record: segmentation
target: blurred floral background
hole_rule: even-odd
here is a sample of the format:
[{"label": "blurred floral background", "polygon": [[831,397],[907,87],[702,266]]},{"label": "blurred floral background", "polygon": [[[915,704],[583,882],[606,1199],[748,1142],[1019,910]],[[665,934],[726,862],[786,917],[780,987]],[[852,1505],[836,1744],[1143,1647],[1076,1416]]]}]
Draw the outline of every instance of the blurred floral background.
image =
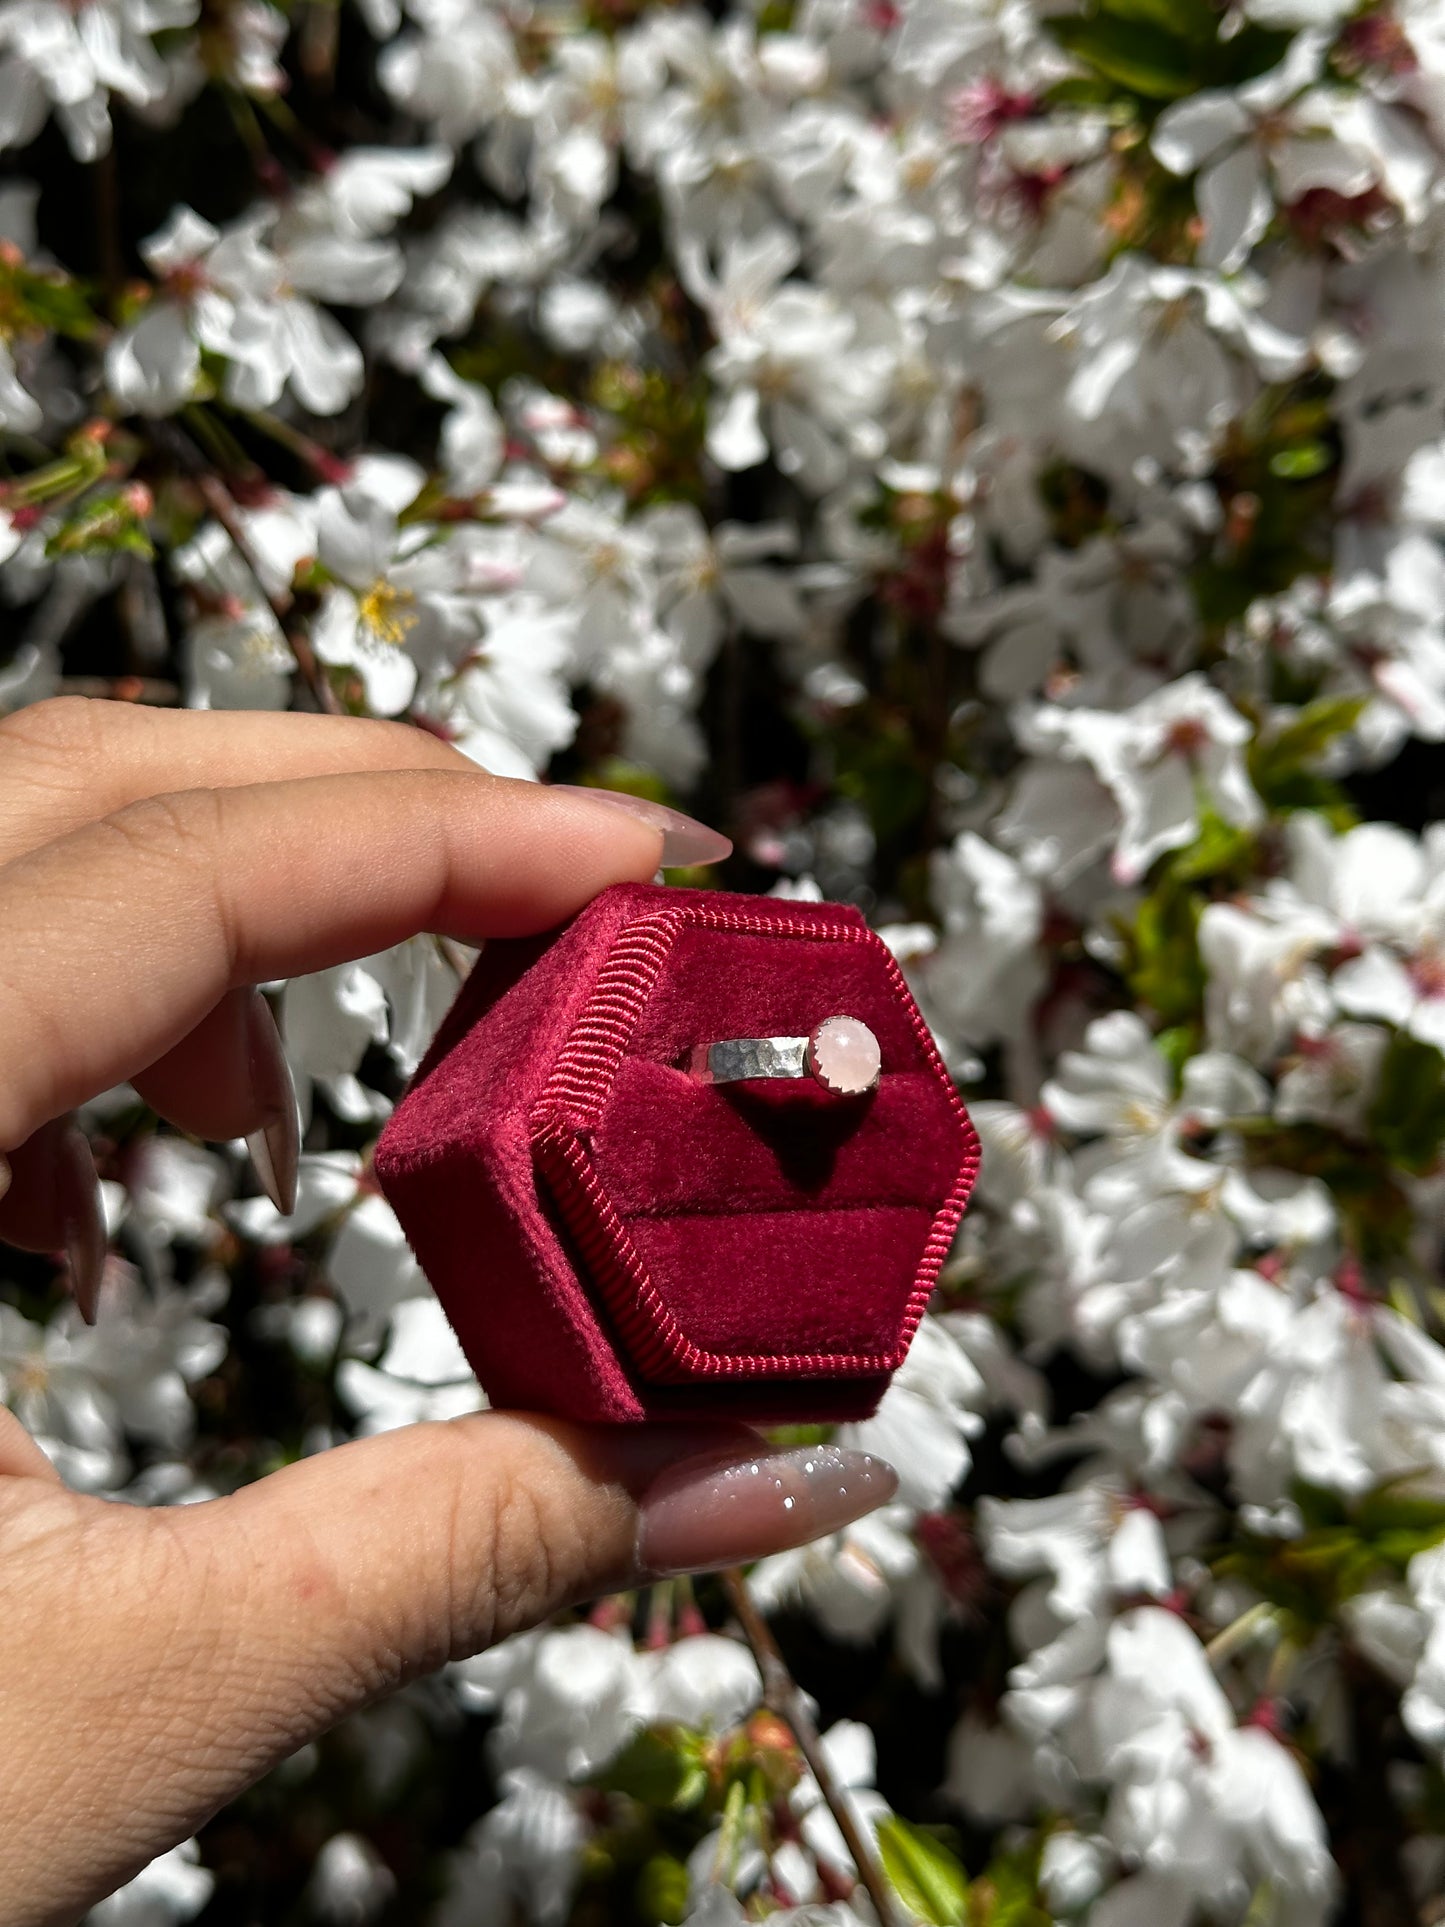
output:
[{"label": "blurred floral background", "polygon": [[[831,1541],[754,1567],[741,1596],[712,1579],[609,1600],[381,1704],[294,1760],[92,1916],[106,1927],[332,1922],[854,1927],[886,1912],[948,1927],[1397,1927],[1445,1920],[1445,768],[1445,0],[740,0],[701,7],[589,0],[0,0],[1,706],[63,754],[85,755],[84,718],[41,702],[63,691],[193,707],[311,708],[410,718],[500,773],[602,783],[681,803],[733,834],[737,856],[696,881],[861,904],[901,959],[986,1140],[984,1180],[908,1363],[874,1419],[847,1432],[901,1468],[899,1501]],[[113,1242],[100,1326],[80,1326],[50,1261],[0,1257],[0,1389],[74,1485],[143,1504],[197,1501],[349,1435],[476,1408],[481,1396],[369,1173],[368,1151],[467,963],[426,939],[344,969],[273,987],[306,1116],[298,1210],[280,1219],[241,1153],[164,1133],[126,1089],[89,1110]],[[827,1799],[785,1717],[822,1734]],[[764,1619],[782,1651],[765,1697],[754,1649]],[[839,1815],[883,1866],[860,1885]]]}]

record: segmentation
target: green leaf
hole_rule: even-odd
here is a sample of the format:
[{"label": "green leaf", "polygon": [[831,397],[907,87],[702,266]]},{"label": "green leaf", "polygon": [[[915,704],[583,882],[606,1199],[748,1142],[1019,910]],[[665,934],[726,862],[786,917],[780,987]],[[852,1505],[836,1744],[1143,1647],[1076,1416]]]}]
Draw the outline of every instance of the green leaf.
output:
[{"label": "green leaf", "polygon": [[667,805],[672,799],[663,779],[646,766],[629,762],[620,757],[608,757],[593,775],[583,779],[585,785],[591,785]]},{"label": "green leaf", "polygon": [[970,1927],[1053,1927],[1053,1915],[1040,1904],[1038,1892],[1038,1873],[1042,1852],[1042,1836],[1036,1835],[1020,1847],[998,1853],[972,1885],[969,1898]]},{"label": "green leaf", "polygon": [[1219,14],[1203,0],[1102,0],[1099,12],[1137,28],[1139,24],[1153,27],[1171,38],[1182,38],[1192,42],[1213,43],[1218,36]]},{"label": "green leaf", "polygon": [[1326,816],[1337,829],[1349,828],[1355,817],[1346,795],[1332,780],[1311,768],[1335,741],[1353,730],[1366,704],[1362,697],[1324,697],[1305,704],[1285,726],[1257,739],[1248,753],[1249,773],[1259,795],[1269,809],[1277,814],[1308,808]]},{"label": "green leaf", "polygon": [[670,1926],[683,1921],[688,1911],[689,1891],[689,1873],[686,1864],[671,1854],[657,1852],[645,1862],[638,1875],[636,1893],[638,1909],[645,1920]]},{"label": "green leaf", "polygon": [[1174,100],[1197,90],[1196,63],[1189,45],[1171,32],[1142,20],[1124,20],[1105,13],[1082,19],[1056,19],[1050,23],[1053,36],[1067,52],[1113,82],[1149,100]]},{"label": "green leaf", "polygon": [[1101,75],[1072,75],[1057,82],[1046,90],[1042,97],[1042,104],[1049,109],[1064,107],[1106,107],[1118,100],[1117,90]]},{"label": "green leaf", "polygon": [[607,1791],[625,1794],[648,1807],[680,1812],[696,1807],[705,1796],[709,1779],[700,1758],[701,1740],[685,1729],[674,1727],[644,1728],[596,1777],[594,1784]]},{"label": "green leaf", "polygon": [[1359,818],[1345,791],[1331,779],[1303,770],[1298,770],[1269,780],[1266,788],[1255,786],[1272,811],[1280,814],[1298,811],[1309,811],[1325,818],[1336,833],[1340,835],[1357,825]]},{"label": "green leaf", "polygon": [[1271,474],[1283,480],[1310,480],[1325,472],[1334,464],[1335,452],[1321,441],[1308,441],[1279,449],[1270,458],[1268,466]]},{"label": "green leaf", "polygon": [[1362,1143],[1328,1127],[1304,1123],[1281,1126],[1270,1119],[1236,1120],[1236,1128],[1245,1140],[1253,1168],[1284,1169],[1321,1180],[1330,1189],[1340,1216],[1344,1243],[1367,1264],[1386,1262],[1407,1250],[1414,1230],[1414,1212],[1388,1155],[1376,1143]]},{"label": "green leaf", "polygon": [[1249,832],[1227,822],[1212,811],[1206,810],[1201,814],[1199,831],[1194,841],[1175,854],[1168,862],[1168,874],[1175,883],[1199,881],[1246,872],[1252,865],[1254,839]]},{"label": "green leaf", "polygon": [[[1156,1013],[1166,1032],[1196,1025],[1202,1013],[1205,979],[1197,941],[1199,917],[1210,898],[1237,887],[1253,874],[1256,864],[1256,838],[1204,807],[1195,841],[1160,861],[1151,891],[1139,904],[1131,922],[1122,926],[1130,951],[1123,973],[1136,998]],[[1184,1047],[1182,1038],[1173,1047]]]},{"label": "green leaf", "polygon": [[46,545],[46,554],[52,557],[69,554],[127,552],[149,559],[155,551],[144,523],[131,500],[122,489],[93,492],[69,511]]},{"label": "green leaf", "polygon": [[1288,724],[1262,741],[1258,751],[1260,761],[1270,767],[1303,762],[1319,756],[1334,742],[1354,728],[1366,706],[1365,697],[1323,697],[1304,706]]},{"label": "green leaf", "polygon": [[966,1927],[968,1916],[968,1879],[960,1863],[937,1839],[893,1814],[877,1823],[877,1837],[884,1870],[903,1903],[917,1917],[935,1927]]},{"label": "green leaf", "polygon": [[1366,1590],[1399,1578],[1416,1554],[1445,1542],[1445,1504],[1388,1485],[1347,1504],[1336,1494],[1301,1483],[1292,1492],[1307,1529],[1292,1541],[1260,1540],[1243,1533],[1241,1541],[1214,1563],[1217,1574],[1237,1576],[1296,1623],[1288,1636],[1304,1644],[1350,1600]]},{"label": "green leaf", "polygon": [[1197,1028],[1192,1025],[1181,1024],[1168,1027],[1159,1033],[1155,1040],[1158,1049],[1169,1065],[1177,1086],[1182,1077],[1184,1066],[1200,1050],[1200,1036]]},{"label": "green leaf", "polygon": [[830,736],[837,791],[862,807],[880,840],[904,837],[916,839],[916,826],[927,810],[932,769],[920,757],[918,738],[907,720],[880,707],[864,705]]},{"label": "green leaf", "polygon": [[1294,29],[1267,28],[1250,23],[1229,38],[1218,42],[1208,75],[1209,85],[1225,87],[1237,86],[1277,67],[1283,60],[1294,37]]},{"label": "green leaf", "polygon": [[1156,104],[1211,87],[1233,87],[1278,65],[1288,48],[1293,33],[1248,24],[1225,38],[1219,33],[1225,10],[1210,0],[1093,0],[1080,13],[1056,17],[1045,23],[1057,42],[1111,83],[1143,103],[1141,118],[1151,118]]},{"label": "green leaf", "polygon": [[[1221,434],[1211,480],[1226,512],[1221,534],[1194,572],[1193,583],[1201,621],[1208,639],[1222,645],[1225,631],[1258,596],[1282,592],[1302,576],[1327,572],[1337,512],[1337,486],[1343,455],[1342,436],[1328,382],[1313,373],[1286,385],[1267,388],[1229,422]],[[1214,49],[1215,69],[1201,85],[1234,85],[1238,79],[1219,70],[1241,56],[1242,33]],[[1255,48],[1261,57],[1271,49]]]},{"label": "green leaf", "polygon": [[1438,1048],[1398,1032],[1386,1050],[1368,1123],[1373,1139],[1391,1161],[1414,1175],[1423,1175],[1435,1167],[1445,1146],[1445,1061]]},{"label": "green leaf", "polygon": [[1131,990],[1138,999],[1155,1011],[1167,1027],[1187,1024],[1203,1009],[1204,975],[1198,952],[1197,934],[1200,900],[1195,893],[1165,887],[1140,902],[1130,933],[1134,955],[1126,976]]},{"label": "green leaf", "polygon": [[39,328],[76,339],[87,339],[95,333],[99,324],[82,284],[56,273],[40,273],[19,267],[8,272],[0,267],[0,305],[8,309],[12,328]]},{"label": "green leaf", "polygon": [[1445,1538],[1445,1525],[1438,1525],[1432,1528],[1383,1532],[1376,1538],[1375,1546],[1379,1556],[1403,1572],[1415,1556],[1440,1544]]},{"label": "green leaf", "polygon": [[1445,1501],[1401,1489],[1395,1482],[1365,1495],[1355,1507],[1356,1516],[1365,1530],[1382,1535],[1396,1532],[1435,1535],[1445,1530]]},{"label": "green leaf", "polygon": [[795,1423],[765,1428],[770,1442],[781,1447],[820,1445],[828,1443],[833,1435],[834,1427],[827,1423]]}]

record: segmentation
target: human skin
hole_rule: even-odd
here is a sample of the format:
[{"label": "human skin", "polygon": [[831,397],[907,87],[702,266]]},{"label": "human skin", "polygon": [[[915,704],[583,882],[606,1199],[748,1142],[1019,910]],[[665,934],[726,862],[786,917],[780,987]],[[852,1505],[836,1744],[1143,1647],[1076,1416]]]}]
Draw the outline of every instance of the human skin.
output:
[{"label": "human skin", "polygon": [[[0,1927],[59,1927],[125,1880],[278,1761],[378,1694],[581,1600],[664,1573],[756,1558],[839,1526],[892,1496],[891,1470],[857,1452],[775,1452],[741,1426],[663,1425],[609,1430],[497,1411],[393,1432],[308,1458],[222,1499],[167,1511],[72,1494],[16,1418],[0,1406]],[[76,1297],[91,1310],[103,1252],[90,1151],[69,1116],[77,1104],[127,1079],[164,1119],[199,1138],[251,1140],[268,1188],[283,1203],[294,1194],[296,1145],[284,1064],[254,984],[331,967],[429,929],[468,943],[552,928],[605,886],[720,851],[720,839],[681,818],[659,830],[621,802],[490,777],[434,738],[404,726],[319,716],[161,713],[73,698],[25,708],[0,726],[0,1239],[37,1251],[68,1250]]]}]

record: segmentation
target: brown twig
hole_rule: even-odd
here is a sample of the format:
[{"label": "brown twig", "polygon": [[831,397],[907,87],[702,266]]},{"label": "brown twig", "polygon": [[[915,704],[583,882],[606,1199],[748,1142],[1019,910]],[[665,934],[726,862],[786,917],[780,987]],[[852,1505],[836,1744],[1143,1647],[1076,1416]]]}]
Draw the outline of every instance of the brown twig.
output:
[{"label": "brown twig", "polygon": [[318,0],[303,13],[300,41],[300,62],[308,83],[316,93],[325,96],[333,92],[339,37],[339,7],[334,0]]},{"label": "brown twig", "polygon": [[296,660],[299,672],[320,709],[329,714],[342,714],[342,707],[311,646],[309,639],[294,615],[289,597],[274,595],[267,587],[257,559],[237,516],[234,502],[218,478],[202,469],[192,469],[192,477],[210,512],[223,529],[254,579],[259,590],[279,624]]},{"label": "brown twig", "polygon": [[223,529],[254,580],[258,591],[275,617],[295,657],[299,672],[320,709],[329,714],[342,714],[341,705],[313,651],[308,637],[295,617],[290,595],[274,595],[267,585],[252,546],[239,521],[235,503],[226,487],[208,466],[189,436],[172,422],[156,422],[151,431],[158,443],[169,451],[198,490],[211,514]]},{"label": "brown twig", "polygon": [[464,982],[470,974],[475,959],[459,944],[451,938],[438,934],[435,939],[438,952],[460,982]]},{"label": "brown twig", "polygon": [[113,308],[120,296],[125,280],[124,255],[120,230],[120,193],[118,160],[113,140],[98,158],[91,170],[93,183],[99,269],[106,295]]},{"label": "brown twig", "polygon": [[166,664],[169,654],[169,635],[153,562],[149,557],[128,556],[125,563],[125,572],[117,593],[116,608],[120,623],[130,646],[130,670],[136,677],[154,677]]},{"label": "brown twig", "polygon": [[728,1568],[720,1574],[735,1615],[758,1664],[763,1684],[764,1705],[787,1724],[852,1857],[858,1876],[871,1901],[881,1927],[899,1927],[899,1913],[894,1904],[881,1865],[859,1829],[823,1753],[820,1735],[804,1697],[766,1622],[748,1592],[746,1579],[740,1568]]}]

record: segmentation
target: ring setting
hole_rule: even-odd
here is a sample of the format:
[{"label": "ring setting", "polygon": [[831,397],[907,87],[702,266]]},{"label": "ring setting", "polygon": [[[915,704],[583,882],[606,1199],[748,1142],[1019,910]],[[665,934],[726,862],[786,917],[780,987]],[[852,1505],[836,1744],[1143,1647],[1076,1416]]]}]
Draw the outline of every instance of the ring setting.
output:
[{"label": "ring setting", "polygon": [[717,1083],[809,1077],[832,1096],[865,1096],[877,1088],[881,1074],[881,1049],[873,1031],[859,1019],[838,1013],[821,1020],[808,1035],[725,1039],[694,1048],[688,1068],[703,1081]]}]

